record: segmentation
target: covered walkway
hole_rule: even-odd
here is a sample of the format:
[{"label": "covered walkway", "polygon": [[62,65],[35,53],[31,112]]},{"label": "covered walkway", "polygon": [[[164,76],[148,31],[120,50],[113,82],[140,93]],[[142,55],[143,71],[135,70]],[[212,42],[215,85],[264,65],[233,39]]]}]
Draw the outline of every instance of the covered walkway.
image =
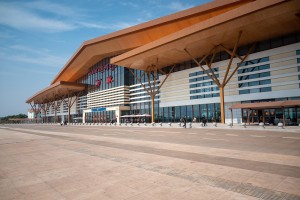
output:
[{"label": "covered walkway", "polygon": [[[231,113],[231,122],[233,122],[233,114],[232,109],[242,109],[242,112],[243,116],[244,116],[245,111],[246,113],[246,121],[249,125],[250,123],[250,117],[253,124],[255,122],[261,123],[260,122],[272,124],[276,124],[280,122],[282,122],[284,126],[289,125],[295,125],[300,123],[300,112],[299,108],[300,104],[300,100],[287,100],[285,101],[263,102],[254,103],[236,104],[230,107]],[[292,109],[290,113],[288,109]],[[244,121],[244,117],[243,118],[243,122]]]}]

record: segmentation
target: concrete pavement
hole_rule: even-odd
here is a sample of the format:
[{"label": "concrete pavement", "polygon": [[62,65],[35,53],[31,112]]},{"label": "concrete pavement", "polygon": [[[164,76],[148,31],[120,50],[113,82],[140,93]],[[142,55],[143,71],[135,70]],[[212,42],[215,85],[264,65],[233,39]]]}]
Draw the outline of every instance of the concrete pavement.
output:
[{"label": "concrete pavement", "polygon": [[84,127],[62,127],[54,125],[17,125],[0,127],[0,199],[126,199],[130,200],[145,199],[288,199],[300,199],[300,134],[296,132],[275,132],[259,130],[250,130],[242,131],[238,130],[194,129],[133,128],[125,127],[98,127],[94,126]]}]

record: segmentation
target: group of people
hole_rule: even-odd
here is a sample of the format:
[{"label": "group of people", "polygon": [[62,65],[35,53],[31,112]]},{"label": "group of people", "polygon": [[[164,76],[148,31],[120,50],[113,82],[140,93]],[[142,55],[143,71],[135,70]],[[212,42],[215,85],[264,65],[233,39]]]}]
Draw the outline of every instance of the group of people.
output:
[{"label": "group of people", "polygon": [[[186,128],[187,119],[186,116],[185,117],[180,119],[180,123],[183,123],[183,128]],[[201,120],[203,124],[203,126],[207,126],[207,120],[205,116],[204,115],[201,119]],[[197,120],[195,116],[193,119],[193,123],[196,123]]]}]

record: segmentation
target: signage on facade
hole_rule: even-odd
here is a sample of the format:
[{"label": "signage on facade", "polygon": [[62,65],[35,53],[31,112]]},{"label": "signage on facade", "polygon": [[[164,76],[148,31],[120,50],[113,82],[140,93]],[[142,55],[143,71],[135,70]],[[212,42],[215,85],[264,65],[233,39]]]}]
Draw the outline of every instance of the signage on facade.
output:
[{"label": "signage on facade", "polygon": [[95,86],[100,87],[101,85],[101,78],[99,81],[99,79],[95,81]]},{"label": "signage on facade", "polygon": [[108,76],[107,79],[106,83],[108,84],[113,82],[113,77],[112,76]]},{"label": "signage on facade", "polygon": [[91,112],[97,112],[106,111],[106,108],[93,108],[92,107]]},{"label": "signage on facade", "polygon": [[109,69],[113,71],[118,66],[116,65],[111,64],[108,64],[104,65],[97,67],[93,69],[88,72],[88,75],[90,75],[94,74],[98,72],[102,72],[102,73],[107,70],[109,70]]}]

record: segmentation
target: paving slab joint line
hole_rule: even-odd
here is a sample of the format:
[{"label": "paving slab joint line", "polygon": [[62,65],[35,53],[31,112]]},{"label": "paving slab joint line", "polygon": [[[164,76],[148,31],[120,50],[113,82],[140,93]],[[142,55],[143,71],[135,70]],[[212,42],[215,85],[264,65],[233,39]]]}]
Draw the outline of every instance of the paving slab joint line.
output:
[{"label": "paving slab joint line", "polygon": [[141,161],[115,156],[105,154],[101,153],[96,153],[89,150],[80,150],[73,148],[69,148],[62,146],[64,148],[75,151],[80,153],[84,153],[89,155],[98,157],[112,161],[136,167],[141,169],[166,175],[174,177],[179,178],[193,182],[223,189],[229,191],[266,200],[300,200],[300,196],[298,195],[278,191],[256,186],[249,183],[241,183],[233,181],[215,177],[205,175],[201,175],[194,173],[188,173],[185,171],[152,164],[149,164]]}]

